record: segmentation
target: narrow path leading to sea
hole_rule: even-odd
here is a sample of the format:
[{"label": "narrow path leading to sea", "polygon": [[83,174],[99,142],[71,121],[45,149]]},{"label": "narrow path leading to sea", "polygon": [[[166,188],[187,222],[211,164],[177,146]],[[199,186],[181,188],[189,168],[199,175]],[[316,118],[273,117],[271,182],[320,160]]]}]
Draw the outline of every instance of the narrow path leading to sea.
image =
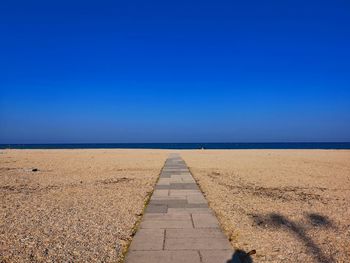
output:
[{"label": "narrow path leading to sea", "polygon": [[177,154],[171,154],[166,161],[157,184],[155,190],[147,207],[138,230],[129,248],[125,262],[128,263],[173,263],[177,262],[186,263],[195,263],[199,262],[210,263],[223,263],[232,262],[233,250],[227,238],[223,233],[219,225],[217,218],[209,207],[207,202],[182,158]]}]

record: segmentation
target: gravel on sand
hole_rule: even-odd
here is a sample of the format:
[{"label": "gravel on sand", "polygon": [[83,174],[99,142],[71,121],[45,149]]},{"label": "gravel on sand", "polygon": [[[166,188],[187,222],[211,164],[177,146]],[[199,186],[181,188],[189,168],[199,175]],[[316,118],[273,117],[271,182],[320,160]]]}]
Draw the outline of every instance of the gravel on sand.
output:
[{"label": "gravel on sand", "polygon": [[214,211],[234,247],[247,251],[254,249],[258,252],[253,256],[254,262],[350,262],[350,151],[313,150],[203,150],[181,152],[182,156],[187,163]]},{"label": "gravel on sand", "polygon": [[166,151],[148,150],[92,150],[3,150],[0,159],[0,262],[117,262],[122,260],[123,254],[133,235],[133,227],[142,214],[145,202],[152,191],[164,162],[168,155]]}]

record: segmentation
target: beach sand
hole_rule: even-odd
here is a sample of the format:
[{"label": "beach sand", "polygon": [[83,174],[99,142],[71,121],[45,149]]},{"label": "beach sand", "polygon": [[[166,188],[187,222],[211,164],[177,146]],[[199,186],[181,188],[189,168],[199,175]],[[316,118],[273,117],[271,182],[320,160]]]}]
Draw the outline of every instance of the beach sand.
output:
[{"label": "beach sand", "polygon": [[350,262],[350,151],[309,150],[203,150],[201,151],[184,151],[180,153],[187,163],[214,211],[217,215],[222,226],[234,247],[248,251],[254,249],[258,252],[253,258],[255,262]]},{"label": "beach sand", "polygon": [[[121,259],[123,253],[133,234],[133,227],[140,217],[147,197],[152,191],[168,153],[164,151],[150,150],[6,150],[0,152],[0,262],[116,262]],[[40,171],[33,172],[34,167]]]},{"label": "beach sand", "polygon": [[[0,262],[102,262],[115,262],[122,259],[122,254],[132,237],[134,225],[139,219],[148,196],[151,192],[169,152],[179,152],[189,166],[234,247],[248,251],[256,248],[255,262],[349,262],[350,249],[350,151],[300,150],[215,150],[179,151],[152,150],[6,150],[0,151]],[[34,173],[33,168],[40,169]]]}]

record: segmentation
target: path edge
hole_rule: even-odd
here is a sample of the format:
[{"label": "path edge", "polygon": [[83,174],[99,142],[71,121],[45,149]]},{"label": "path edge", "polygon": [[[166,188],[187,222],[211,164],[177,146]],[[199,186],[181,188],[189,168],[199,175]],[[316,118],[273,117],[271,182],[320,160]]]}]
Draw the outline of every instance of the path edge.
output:
[{"label": "path edge", "polygon": [[223,226],[222,222],[220,216],[219,218],[216,212],[212,206],[210,201],[208,199],[206,194],[201,186],[198,182],[198,181],[195,177],[193,172],[192,171],[190,166],[188,166],[187,162],[183,159],[187,166],[191,174],[200,190],[207,201],[208,205],[210,209],[214,214],[218,221],[220,229],[221,229],[224,234],[227,238],[230,244],[233,249],[237,249],[236,248],[232,243],[232,237],[229,235],[227,230]]},{"label": "path edge", "polygon": [[132,242],[133,238],[138,230],[141,223],[147,207],[155,190],[157,184],[159,180],[167,161],[168,157],[167,156],[162,167],[161,168],[156,180],[155,181],[153,185],[153,187],[151,191],[147,193],[147,194],[144,200],[144,203],[141,214],[140,216],[137,216],[138,218],[134,224],[131,230],[131,238],[124,247],[119,260],[118,259],[118,263],[124,263],[126,258],[126,256],[129,250],[129,248]]}]

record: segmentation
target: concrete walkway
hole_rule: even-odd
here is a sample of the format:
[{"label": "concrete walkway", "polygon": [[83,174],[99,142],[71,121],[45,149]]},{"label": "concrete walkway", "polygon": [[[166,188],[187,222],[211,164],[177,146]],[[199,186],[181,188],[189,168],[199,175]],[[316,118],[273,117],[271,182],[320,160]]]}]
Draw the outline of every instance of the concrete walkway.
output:
[{"label": "concrete walkway", "polygon": [[130,246],[126,259],[126,263],[173,263],[177,262],[184,263],[195,263],[199,262],[212,263],[224,263],[229,262],[232,257],[233,251],[228,240],[219,227],[217,219],[208,206],[207,202],[194,180],[185,163],[179,155],[173,154],[168,158],[162,171],[161,175],[154,192],[148,205],[139,228]]}]

